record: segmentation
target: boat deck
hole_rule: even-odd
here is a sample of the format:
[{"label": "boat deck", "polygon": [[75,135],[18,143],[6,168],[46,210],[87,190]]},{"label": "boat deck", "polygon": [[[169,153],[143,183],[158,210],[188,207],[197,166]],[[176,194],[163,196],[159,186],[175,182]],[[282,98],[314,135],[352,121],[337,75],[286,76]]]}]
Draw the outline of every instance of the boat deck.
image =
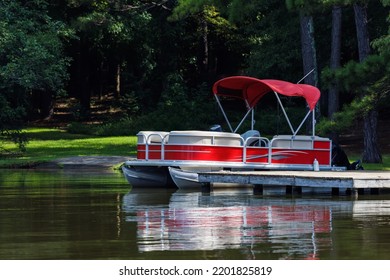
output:
[{"label": "boat deck", "polygon": [[331,190],[331,193],[336,195],[344,192],[347,194],[363,194],[368,191],[372,194],[378,193],[382,190],[390,190],[390,172],[380,171],[322,171],[318,172],[310,171],[253,171],[249,172],[237,171],[222,171],[218,172],[209,172],[199,173],[199,181],[204,185],[206,190],[212,183],[237,183],[245,185],[249,184],[255,186],[256,193],[262,193],[265,186],[270,187],[286,187],[286,193],[301,192],[303,187],[313,190],[327,188]]}]

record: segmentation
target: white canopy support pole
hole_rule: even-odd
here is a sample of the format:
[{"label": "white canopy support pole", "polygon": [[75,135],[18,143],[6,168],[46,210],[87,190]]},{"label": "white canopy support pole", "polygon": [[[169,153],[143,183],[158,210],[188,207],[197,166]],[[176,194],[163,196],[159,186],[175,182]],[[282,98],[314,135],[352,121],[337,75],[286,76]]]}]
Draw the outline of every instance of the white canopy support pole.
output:
[{"label": "white canopy support pole", "polygon": [[218,104],[225,119],[229,127],[231,132],[233,132],[233,129],[228,118],[227,119],[227,115],[226,115],[224,110],[220,102],[218,97],[216,96],[218,95],[214,95]]},{"label": "white canopy support pole", "polygon": [[308,111],[304,118],[297,129],[293,134],[293,136],[297,136],[296,135],[299,131],[302,126],[305,122],[308,117],[311,113],[311,111]]},{"label": "white canopy support pole", "polygon": [[252,112],[251,126],[251,130],[254,130],[255,121],[254,116],[254,109],[253,107]]},{"label": "white canopy support pole", "polygon": [[252,109],[249,109],[241,121],[233,132],[236,133],[236,132],[240,127],[245,120],[249,114],[249,113],[253,111],[253,107]]},{"label": "white canopy support pole", "polygon": [[315,70],[314,68],[309,72],[301,79],[296,83],[299,84],[301,82]]},{"label": "white canopy support pole", "polygon": [[284,115],[289,126],[292,133],[293,134],[295,135],[297,133],[295,133],[291,123],[285,110],[283,104],[282,104],[278,94],[274,91],[276,97],[284,114]]},{"label": "white canopy support pole", "polygon": [[314,140],[315,134],[315,127],[316,123],[315,114],[315,108],[313,108],[312,115],[312,135]]}]

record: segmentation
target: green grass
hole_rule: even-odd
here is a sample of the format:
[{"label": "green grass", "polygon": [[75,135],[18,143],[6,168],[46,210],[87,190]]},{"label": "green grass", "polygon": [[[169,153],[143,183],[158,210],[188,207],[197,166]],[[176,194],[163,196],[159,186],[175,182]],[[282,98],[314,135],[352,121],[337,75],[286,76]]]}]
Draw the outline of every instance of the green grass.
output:
[{"label": "green grass", "polygon": [[[30,128],[25,130],[28,137],[29,141],[26,147],[26,152],[18,156],[9,157],[0,159],[0,167],[25,166],[31,166],[37,163],[45,162],[59,158],[74,156],[135,156],[136,152],[136,137],[123,136],[115,137],[99,137],[87,135],[75,134],[71,134],[59,129],[45,128]],[[2,147],[10,151],[17,152],[17,147],[12,142],[3,142]]]},{"label": "green grass", "polygon": [[382,155],[383,164],[370,164],[364,163],[363,166],[365,170],[377,170],[390,171],[390,155]]},{"label": "green grass", "polygon": [[[388,154],[384,154],[383,153],[382,158],[383,163],[379,164],[380,163],[362,163],[364,170],[375,170],[390,171],[390,155]],[[361,158],[359,157],[361,156],[354,154],[349,157],[349,160],[352,162],[357,160]]]},{"label": "green grass", "polygon": [[[70,134],[63,130],[50,128],[30,128],[25,130],[29,140],[26,152],[18,156],[8,157],[0,159],[0,168],[27,166],[32,166],[36,164],[49,161],[60,158],[74,156],[136,156],[136,136],[101,137],[79,134]],[[386,153],[383,157],[383,164],[371,164],[363,163],[364,170],[383,170],[390,171],[390,155]],[[15,144],[8,142],[3,142],[1,147],[14,152],[18,152]],[[350,161],[356,160],[360,157],[356,155],[350,155]]]}]

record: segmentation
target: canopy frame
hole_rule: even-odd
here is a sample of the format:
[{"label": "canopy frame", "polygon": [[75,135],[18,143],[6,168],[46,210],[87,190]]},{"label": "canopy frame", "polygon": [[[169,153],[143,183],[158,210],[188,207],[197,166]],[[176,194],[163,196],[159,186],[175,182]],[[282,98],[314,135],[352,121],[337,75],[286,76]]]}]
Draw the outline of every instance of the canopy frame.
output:
[{"label": "canopy frame", "polygon": [[[254,117],[254,109],[259,100],[269,91],[269,92],[273,91],[280,106],[294,138],[296,136],[310,115],[312,113],[312,136],[315,137],[315,106],[318,101],[320,94],[318,89],[308,85],[303,85],[295,87],[289,85],[295,85],[287,82],[274,80],[259,80],[254,78],[242,76],[237,76],[228,78],[226,79],[241,79],[250,83],[241,85],[243,88],[232,88],[231,91],[236,91],[241,90],[244,94],[240,96],[232,94],[231,97],[240,98],[244,100],[247,108],[246,112],[236,128],[233,129],[231,122],[230,122],[218,96],[219,95],[230,95],[228,94],[218,93],[218,83],[224,79],[219,81],[214,84],[213,91],[218,105],[231,132],[236,133],[251,112],[251,128],[253,131],[255,122]],[[308,104],[309,109],[308,111],[299,125],[295,130],[293,126],[281,100],[279,96],[280,94],[290,96],[301,96],[305,98]],[[260,88],[263,92],[248,101],[247,91],[249,87],[256,83],[258,83],[265,88]],[[289,87],[285,92],[278,92],[275,90],[279,82],[281,85]],[[308,96],[308,93],[313,93],[317,95],[313,97]],[[296,90],[297,92],[293,91],[291,90]]]}]

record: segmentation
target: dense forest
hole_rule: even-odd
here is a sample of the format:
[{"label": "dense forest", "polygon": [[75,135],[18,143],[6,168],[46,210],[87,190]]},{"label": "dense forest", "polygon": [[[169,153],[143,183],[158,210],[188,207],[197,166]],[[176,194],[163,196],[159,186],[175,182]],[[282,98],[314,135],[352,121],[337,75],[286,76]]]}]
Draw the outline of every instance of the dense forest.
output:
[{"label": "dense forest", "polygon": [[[368,162],[381,162],[381,154],[378,146],[377,125],[379,119],[388,117],[390,67],[389,0],[153,0],[0,0],[0,130],[3,137],[11,138],[22,147],[25,142],[21,129],[30,122],[52,117],[57,100],[77,100],[72,109],[74,120],[69,129],[81,129],[81,123],[88,121],[92,99],[114,100],[121,113],[103,124],[112,133],[132,135],[141,129],[205,129],[212,124],[224,122],[212,101],[211,86],[217,79],[231,75],[248,75],[260,78],[279,79],[296,82],[309,73],[302,82],[320,87],[322,94],[318,110],[318,133],[329,136],[337,143],[339,132],[347,129],[358,119],[363,124],[364,134],[363,161]],[[265,100],[264,113],[258,121],[261,131],[271,134],[284,130],[277,121],[277,109],[272,100]],[[292,112],[298,116],[300,112]]]}]

